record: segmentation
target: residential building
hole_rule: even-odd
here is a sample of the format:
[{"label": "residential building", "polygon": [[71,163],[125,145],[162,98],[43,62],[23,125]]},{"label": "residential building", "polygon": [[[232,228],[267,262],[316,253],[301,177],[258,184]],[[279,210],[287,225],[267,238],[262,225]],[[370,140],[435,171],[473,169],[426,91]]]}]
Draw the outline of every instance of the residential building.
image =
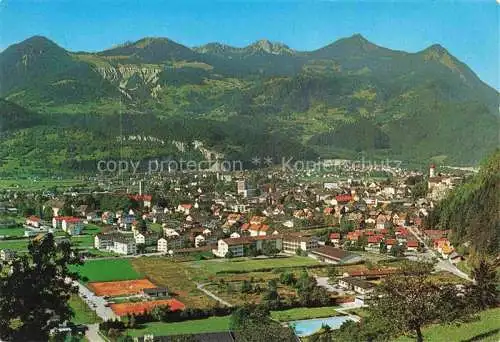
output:
[{"label": "residential building", "polygon": [[344,277],[339,279],[339,285],[349,290],[352,290],[359,294],[364,295],[366,295],[374,291],[375,285],[365,280],[351,277]]},{"label": "residential building", "polygon": [[309,236],[305,235],[295,234],[292,234],[283,236],[283,251],[286,253],[296,253],[299,249],[302,251],[307,252],[315,248],[319,248],[318,240],[314,237]]},{"label": "residential building", "polygon": [[80,218],[68,216],[59,216],[57,217],[53,217],[52,224],[54,229],[61,229],[65,232],[70,235],[79,235],[83,229],[84,228],[82,220]]},{"label": "residential building", "polygon": [[130,234],[125,234],[117,232],[105,234],[103,233],[97,234],[94,239],[94,246],[96,249],[110,251],[118,254],[122,254],[126,255],[131,254],[136,254],[136,243],[134,237]]}]

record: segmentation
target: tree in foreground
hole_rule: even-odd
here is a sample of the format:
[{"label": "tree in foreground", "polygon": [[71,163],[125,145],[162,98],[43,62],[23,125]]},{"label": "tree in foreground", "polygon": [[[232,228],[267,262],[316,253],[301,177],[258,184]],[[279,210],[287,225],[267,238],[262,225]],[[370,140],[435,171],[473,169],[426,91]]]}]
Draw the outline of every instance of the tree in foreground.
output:
[{"label": "tree in foreground", "polygon": [[73,313],[68,303],[70,297],[76,290],[68,277],[76,278],[76,275],[69,271],[68,265],[79,261],[73,254],[70,244],[66,242],[56,244],[52,234],[47,234],[43,239],[31,241],[28,247],[29,253],[13,260],[12,265],[3,267],[0,277],[0,339],[7,341],[48,341],[50,330],[71,319]]},{"label": "tree in foreground", "polygon": [[469,316],[471,308],[467,295],[454,284],[443,284],[437,283],[429,276],[433,265],[421,263],[408,264],[401,273],[388,277],[377,290],[370,301],[369,313],[377,322],[377,326],[383,327],[391,335],[395,336],[407,333],[414,333],[418,342],[423,341],[422,329],[424,325],[437,322],[442,323],[450,323]]},{"label": "tree in foreground", "polygon": [[264,341],[269,342],[289,342],[296,341],[295,337],[291,329],[271,320],[269,310],[264,306],[246,305],[233,312],[230,322],[231,330],[235,331],[238,341],[247,342],[260,342]]},{"label": "tree in foreground", "polygon": [[496,269],[494,264],[489,263],[485,260],[481,260],[478,265],[474,267],[471,274],[474,280],[474,283],[471,287],[471,293],[475,306],[479,309],[484,309],[495,306],[498,301],[498,292],[497,288],[498,280]]}]

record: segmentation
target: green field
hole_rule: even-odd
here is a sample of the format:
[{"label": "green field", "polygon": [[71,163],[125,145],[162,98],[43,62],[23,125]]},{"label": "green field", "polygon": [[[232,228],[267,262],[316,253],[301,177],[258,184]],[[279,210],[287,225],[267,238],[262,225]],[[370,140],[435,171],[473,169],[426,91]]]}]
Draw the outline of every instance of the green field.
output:
[{"label": "green field", "polygon": [[128,259],[116,259],[94,260],[86,261],[84,265],[73,265],[70,267],[71,271],[78,272],[84,282],[110,281],[129,280],[144,278],[139,273],[135,271]]},{"label": "green field", "polygon": [[0,236],[5,236],[20,237],[24,236],[24,229],[22,228],[0,228]]},{"label": "green field", "polygon": [[262,259],[248,259],[244,258],[227,260],[228,259],[219,259],[195,261],[188,263],[191,268],[198,269],[203,273],[213,275],[222,272],[250,272],[264,269],[279,268],[305,267],[319,264],[319,262],[314,259],[307,257],[291,256],[289,257],[282,257]]},{"label": "green field", "polygon": [[162,225],[158,223],[151,223],[149,226],[150,229],[157,232],[162,232],[163,230]]},{"label": "green field", "polygon": [[71,242],[74,247],[83,248],[93,248],[94,242],[94,237],[90,235],[76,235],[70,237]]},{"label": "green field", "polygon": [[91,310],[87,304],[77,295],[72,295],[69,301],[69,304],[74,313],[74,316],[71,321],[76,324],[89,324],[98,323],[102,321],[93,310]]},{"label": "green field", "polygon": [[63,180],[41,180],[19,179],[0,179],[0,188],[7,189],[15,189],[36,190],[40,190],[57,187],[58,188],[72,187],[73,186],[84,184],[81,180],[73,180],[69,179]]},{"label": "green field", "polygon": [[83,229],[82,234],[89,235],[95,235],[101,232],[102,228],[94,224],[86,224]]},{"label": "green field", "polygon": [[[0,249],[11,249],[17,251],[28,251],[27,247],[30,239],[25,239],[21,238],[24,233],[23,229],[7,229],[0,229],[0,235],[6,235],[4,231],[16,231],[17,235],[10,235],[13,236],[20,237],[20,239],[8,240],[0,240]],[[69,236],[62,232],[58,231],[56,234],[56,241],[57,241],[63,238],[68,238],[71,242],[73,246],[83,249],[93,249],[94,240],[93,236],[89,235]]]},{"label": "green field", "polygon": [[[446,325],[432,325],[425,328],[423,330],[424,341],[446,342],[451,341],[472,341],[495,342],[500,341],[500,308],[496,308],[481,312],[479,316],[480,319],[459,325],[454,324]],[[408,342],[413,341],[416,339],[406,336],[404,336],[397,339],[398,342]]]},{"label": "green field", "polygon": [[28,246],[29,239],[17,239],[15,240],[0,240],[0,250],[3,249],[10,249],[16,251],[26,251],[28,250],[27,246]]},{"label": "green field", "polygon": [[286,322],[296,320],[311,319],[316,318],[329,317],[333,316],[342,315],[336,311],[336,307],[318,307],[316,308],[295,308],[287,310],[279,311],[272,311],[270,316],[274,319],[282,322]]},{"label": "green field", "polygon": [[143,328],[139,329],[128,329],[125,334],[134,337],[139,337],[147,334],[151,334],[159,336],[170,335],[189,334],[227,331],[229,331],[229,316],[225,316],[223,317],[212,317],[205,319],[194,320],[181,322],[169,323],[156,322],[145,324]]}]

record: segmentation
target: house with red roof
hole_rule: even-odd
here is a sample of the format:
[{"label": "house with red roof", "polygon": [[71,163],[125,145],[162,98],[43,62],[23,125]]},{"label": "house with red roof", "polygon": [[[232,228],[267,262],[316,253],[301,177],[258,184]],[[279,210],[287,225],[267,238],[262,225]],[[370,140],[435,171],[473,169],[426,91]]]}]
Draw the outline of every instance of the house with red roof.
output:
[{"label": "house with red roof", "polygon": [[335,197],[335,200],[339,203],[345,203],[349,202],[353,200],[353,196],[349,194],[340,194]]},{"label": "house with red roof", "polygon": [[408,251],[417,251],[419,246],[419,242],[416,240],[409,240],[406,242],[407,250]]},{"label": "house with red roof", "polygon": [[367,239],[367,247],[378,247],[380,246],[380,242],[383,240],[383,236],[381,235],[372,235],[374,236],[369,236]]},{"label": "house with red roof", "polygon": [[145,207],[147,207],[151,208],[152,196],[153,195],[141,194],[136,194],[134,195],[129,195],[129,197],[137,202],[141,203],[142,201],[142,205]]},{"label": "house with red roof", "polygon": [[387,239],[386,238],[385,243],[387,247],[387,250],[390,251],[393,247],[398,245],[400,243],[395,239]]},{"label": "house with red roof", "polygon": [[266,236],[268,232],[269,228],[269,225],[263,224],[250,224],[248,230],[250,234],[250,236]]},{"label": "house with red roof", "polygon": [[29,216],[26,220],[26,225],[31,226],[36,228],[40,228],[41,223],[41,219],[39,217],[35,216],[31,215],[33,216]]},{"label": "house with red roof", "polygon": [[347,240],[352,241],[358,241],[359,237],[360,237],[364,234],[363,233],[355,231],[353,232],[348,232],[347,236]]},{"label": "house with red roof", "polygon": [[331,233],[329,236],[330,242],[335,245],[339,245],[341,240],[341,234],[339,233]]},{"label": "house with red roof", "polygon": [[76,217],[68,216],[57,216],[59,217],[54,217],[52,222],[53,224],[53,228],[57,229],[61,229],[65,232],[70,235],[79,235],[83,229],[83,224],[81,219]]},{"label": "house with red roof", "polygon": [[325,207],[323,211],[325,215],[330,215],[334,214],[334,208],[330,207]]},{"label": "house with red roof", "polygon": [[184,214],[185,215],[189,215],[191,210],[192,210],[193,206],[192,204],[179,204],[176,210],[176,211]]}]

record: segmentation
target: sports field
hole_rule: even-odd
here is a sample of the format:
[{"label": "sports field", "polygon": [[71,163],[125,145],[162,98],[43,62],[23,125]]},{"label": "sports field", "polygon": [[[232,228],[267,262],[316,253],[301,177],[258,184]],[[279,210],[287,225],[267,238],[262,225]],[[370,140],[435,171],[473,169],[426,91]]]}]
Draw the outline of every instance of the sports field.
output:
[{"label": "sports field", "polygon": [[128,259],[116,259],[94,260],[85,261],[84,265],[74,265],[70,266],[71,271],[77,272],[80,275],[83,282],[102,282],[109,281],[132,280],[145,278],[135,270]]},{"label": "sports field", "polygon": [[138,280],[113,281],[107,282],[96,282],[88,283],[88,288],[98,296],[116,296],[131,295],[140,293],[142,289],[156,288],[156,285],[146,279],[142,279]]},{"label": "sports field", "polygon": [[175,299],[167,299],[165,300],[160,300],[144,302],[133,302],[127,303],[111,304],[110,306],[114,313],[119,316],[123,316],[129,314],[141,314],[145,312],[151,311],[155,307],[160,306],[164,306],[168,305],[171,311],[183,310],[186,307],[183,303]]}]

